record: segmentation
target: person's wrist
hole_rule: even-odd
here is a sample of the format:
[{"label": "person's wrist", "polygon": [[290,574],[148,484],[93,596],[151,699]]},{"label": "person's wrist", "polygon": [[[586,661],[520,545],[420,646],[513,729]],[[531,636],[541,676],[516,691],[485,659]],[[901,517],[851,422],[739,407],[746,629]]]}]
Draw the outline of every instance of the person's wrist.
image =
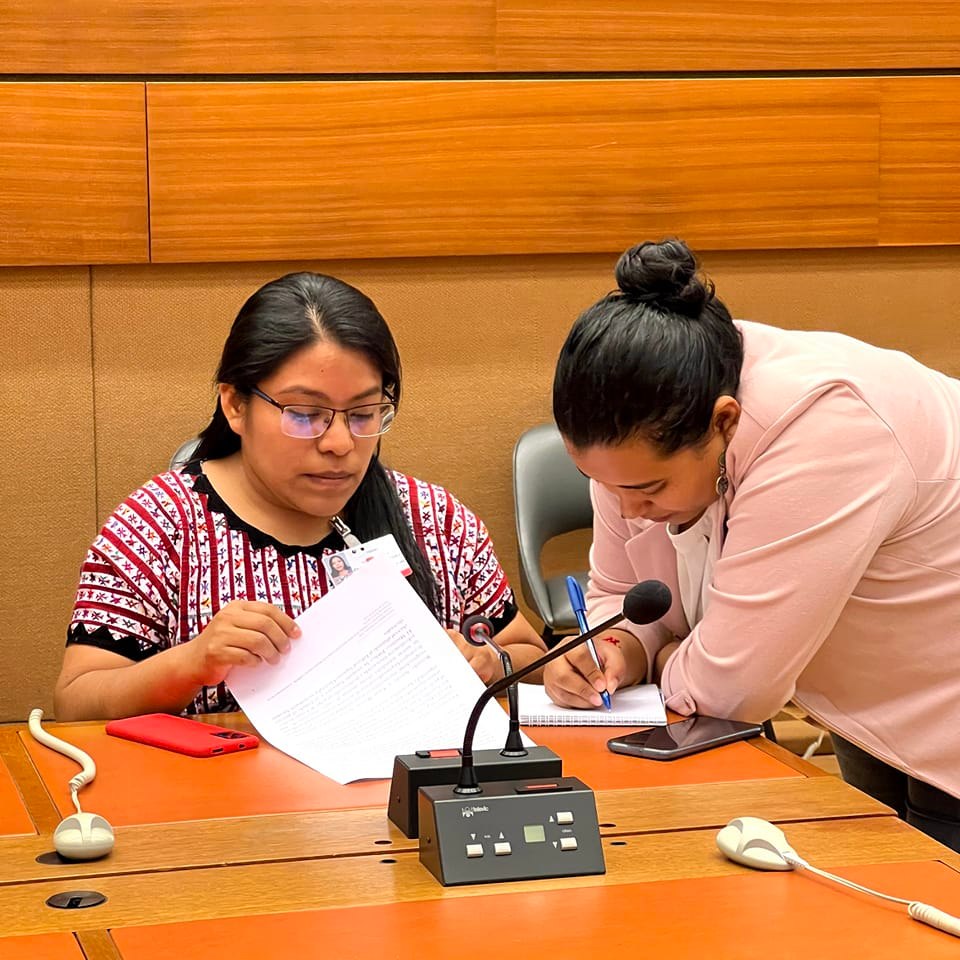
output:
[{"label": "person's wrist", "polygon": [[656,654],[654,660],[654,667],[653,674],[655,682],[659,682],[668,661],[680,646],[680,640],[674,640],[664,645]]},{"label": "person's wrist", "polygon": [[199,688],[205,685],[205,659],[201,656],[198,642],[199,636],[174,647],[169,651],[173,660],[175,676],[184,684]]}]

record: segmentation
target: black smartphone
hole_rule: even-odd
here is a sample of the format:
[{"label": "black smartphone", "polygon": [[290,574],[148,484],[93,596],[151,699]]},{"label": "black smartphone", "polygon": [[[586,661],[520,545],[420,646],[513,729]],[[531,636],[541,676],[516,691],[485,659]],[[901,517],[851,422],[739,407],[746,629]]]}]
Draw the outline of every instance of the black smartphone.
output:
[{"label": "black smartphone", "polygon": [[686,719],[670,723],[665,726],[651,728],[609,740],[607,746],[612,752],[658,760],[671,760],[739,740],[752,738],[761,734],[763,729],[760,724],[729,720],[705,716],[693,716]]}]

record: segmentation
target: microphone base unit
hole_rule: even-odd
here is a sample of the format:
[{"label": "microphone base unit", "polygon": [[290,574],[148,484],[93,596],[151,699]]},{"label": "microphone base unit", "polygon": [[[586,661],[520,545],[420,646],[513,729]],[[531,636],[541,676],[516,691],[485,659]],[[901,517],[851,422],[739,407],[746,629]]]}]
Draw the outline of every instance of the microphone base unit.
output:
[{"label": "microphone base unit", "polygon": [[[444,785],[454,786],[460,778],[461,754],[460,749],[423,751],[410,755],[399,755],[395,759],[388,809],[389,819],[409,838],[416,838],[419,834],[418,792],[422,787]],[[512,779],[558,778],[562,773],[562,759],[549,748],[530,746],[522,757],[505,756],[497,749],[479,750],[474,752],[474,768],[480,782]]]},{"label": "microphone base unit", "polygon": [[466,797],[457,794],[450,785],[425,787],[419,793],[420,861],[444,886],[605,874],[605,864],[593,791],[577,778],[561,777],[484,782],[482,794]]}]

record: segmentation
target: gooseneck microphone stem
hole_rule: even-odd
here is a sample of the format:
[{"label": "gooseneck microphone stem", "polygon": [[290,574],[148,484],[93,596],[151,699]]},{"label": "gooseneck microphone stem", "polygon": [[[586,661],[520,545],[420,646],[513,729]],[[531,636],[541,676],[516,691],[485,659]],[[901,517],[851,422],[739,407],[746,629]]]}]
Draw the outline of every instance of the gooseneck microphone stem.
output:
[{"label": "gooseneck microphone stem", "polygon": [[[496,642],[493,636],[494,625],[486,616],[474,614],[467,618],[462,625],[462,633],[467,642],[475,646],[487,646],[499,657],[505,679],[513,674],[512,660],[508,652]],[[528,753],[524,746],[520,732],[518,690],[515,684],[507,689],[509,720],[508,733],[504,747],[500,752],[502,756],[510,758],[526,757]]]},{"label": "gooseneck microphone stem", "polygon": [[462,752],[460,780],[454,791],[459,794],[475,794],[481,792],[473,761],[473,742],[476,728],[483,710],[490,701],[500,693],[511,688],[516,691],[515,684],[538,669],[626,619],[625,614],[621,612],[595,628],[581,635],[573,637],[569,642],[559,645],[543,656],[517,671],[509,674],[489,686],[478,699],[469,717],[465,730]]},{"label": "gooseneck microphone stem", "polygon": [[[507,689],[509,724],[508,734],[504,747],[501,751],[501,755],[508,757],[520,757],[528,755],[523,743],[520,732],[518,689],[516,683],[512,683]],[[512,661],[508,653],[501,648],[499,652],[505,680],[513,676]]]}]

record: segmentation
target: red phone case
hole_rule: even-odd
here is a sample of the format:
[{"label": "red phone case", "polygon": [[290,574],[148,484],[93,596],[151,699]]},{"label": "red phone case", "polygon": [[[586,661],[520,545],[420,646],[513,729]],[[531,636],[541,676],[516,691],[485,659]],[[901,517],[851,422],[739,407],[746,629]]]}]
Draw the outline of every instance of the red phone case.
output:
[{"label": "red phone case", "polygon": [[110,721],[106,726],[106,732],[110,735],[196,757],[208,757],[257,748],[260,739],[243,731],[232,730],[188,718],[167,714],[158,713]]}]

